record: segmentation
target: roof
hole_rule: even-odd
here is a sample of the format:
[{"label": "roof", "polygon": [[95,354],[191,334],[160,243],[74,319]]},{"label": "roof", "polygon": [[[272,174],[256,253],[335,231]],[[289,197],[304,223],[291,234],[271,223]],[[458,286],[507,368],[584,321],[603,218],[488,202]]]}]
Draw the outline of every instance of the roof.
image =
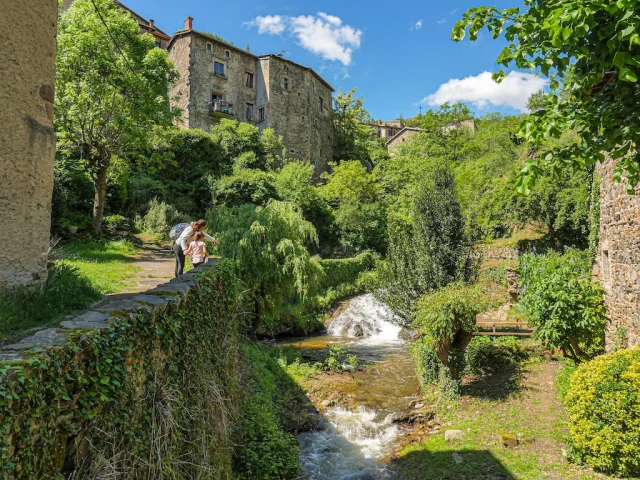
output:
[{"label": "roof", "polygon": [[210,33],[196,30],[184,30],[184,29],[175,32],[173,36],[169,42],[167,49],[169,49],[174,40],[178,37],[188,34],[196,34],[200,36],[222,44],[234,50],[238,51],[251,57],[258,58],[258,56],[248,51],[221,39],[220,37],[217,37]]},{"label": "roof", "polygon": [[135,17],[141,27],[147,30],[153,34],[157,34],[157,35],[169,40],[171,37],[163,31],[155,26],[150,26],[150,21],[146,19],[128,7],[118,0],[116,0],[116,4],[123,9],[127,11]]},{"label": "roof", "polygon": [[265,54],[263,55],[259,55],[258,58],[263,59],[271,57],[284,61],[301,68],[308,70],[313,74],[326,86],[332,91],[332,92],[336,90],[321,76],[310,67],[294,62],[279,55],[271,54]]},{"label": "roof", "polygon": [[400,138],[401,134],[405,132],[405,131],[409,131],[417,133],[423,132],[424,130],[420,128],[415,127],[411,127],[405,126],[407,127],[402,128],[397,134],[389,139],[386,143],[387,146],[394,142],[396,138]]}]

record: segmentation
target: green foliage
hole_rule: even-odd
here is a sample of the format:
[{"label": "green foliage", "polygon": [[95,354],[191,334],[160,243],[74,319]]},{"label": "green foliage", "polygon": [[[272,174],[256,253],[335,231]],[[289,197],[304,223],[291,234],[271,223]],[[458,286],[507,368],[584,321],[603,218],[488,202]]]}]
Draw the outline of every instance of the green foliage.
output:
[{"label": "green foliage", "polygon": [[558,372],[555,383],[560,399],[564,402],[567,394],[571,387],[571,378],[577,367],[575,363],[571,363],[566,360]]},{"label": "green foliage", "polygon": [[588,245],[591,264],[594,263],[597,252],[598,241],[599,239],[600,215],[600,178],[598,174],[594,172],[591,186],[590,199],[589,226],[589,232]]},{"label": "green foliage", "polygon": [[338,162],[345,160],[358,160],[369,167],[373,167],[382,160],[388,157],[383,141],[375,137],[375,131],[372,125],[374,120],[369,113],[363,106],[365,98],[354,98],[356,88],[348,92],[338,91],[334,99],[334,107],[333,114],[337,144],[334,154],[334,160]]},{"label": "green foliage", "polygon": [[334,372],[341,372],[345,370],[355,371],[358,369],[359,363],[357,356],[350,353],[350,345],[329,345],[329,356],[324,360],[323,369]]},{"label": "green foliage", "polygon": [[170,112],[167,91],[178,75],[165,50],[154,48],[154,38],[150,35],[140,35],[138,23],[126,12],[109,0],[78,0],[60,16],[57,33],[56,89],[55,102],[55,125],[59,150],[63,156],[82,161],[94,184],[96,192],[94,203],[93,233],[99,236],[106,197],[106,191],[109,178],[117,177],[130,166],[124,158],[138,154],[140,160],[145,158],[138,153],[149,143],[152,131],[159,125],[170,125],[177,112]]},{"label": "green foliage", "polygon": [[72,226],[87,227],[91,225],[91,213],[94,190],[93,183],[89,175],[79,162],[56,155],[54,166],[54,183],[51,209],[52,223],[52,229],[56,230],[61,226],[66,226],[71,216],[80,216],[83,220]]},{"label": "green foliage", "polygon": [[440,371],[442,368],[442,364],[436,352],[432,347],[429,341],[425,337],[421,337],[411,345],[411,351],[416,363],[416,373],[420,381],[422,388],[425,389],[429,386],[436,384],[440,378]]},{"label": "green foliage", "polygon": [[569,432],[573,458],[583,461],[595,469],[623,476],[640,476],[640,399],[640,348],[634,348],[600,356],[592,361],[581,364],[571,378],[571,385],[564,402],[569,418]]},{"label": "green foliage", "polygon": [[225,158],[234,162],[243,156],[244,160],[239,163],[247,162],[251,157],[250,167],[262,170],[273,170],[281,166],[284,157],[285,147],[281,136],[276,135],[272,128],[266,129],[261,133],[258,127],[252,124],[228,119],[223,119],[212,128],[212,136],[214,141],[222,150]]},{"label": "green foliage", "polygon": [[380,277],[384,279],[383,297],[387,304],[407,320],[412,316],[411,310],[414,303],[421,295],[460,279],[469,280],[474,274],[469,260],[470,248],[465,237],[464,223],[455,190],[455,182],[450,170],[446,165],[438,162],[430,173],[407,200],[412,203],[404,211],[409,215],[401,215],[398,209],[391,219],[388,229],[389,244],[387,260],[381,267]]},{"label": "green foliage", "polygon": [[23,330],[35,326],[48,324],[71,312],[88,306],[100,297],[100,293],[92,283],[72,266],[62,262],[56,264],[49,272],[47,282],[35,291],[22,289],[13,291],[8,291],[0,294],[0,336],[4,336],[15,330]]},{"label": "green foliage", "polygon": [[[524,192],[533,184],[537,175],[543,171],[559,172],[568,169],[585,169],[603,159],[603,152],[610,152],[613,158],[618,160],[617,178],[624,174],[629,180],[628,186],[631,191],[640,178],[638,159],[640,154],[633,147],[639,142],[635,104],[639,95],[637,85],[640,68],[636,50],[640,42],[640,5],[631,1],[608,2],[603,0],[570,2],[566,0],[541,1],[533,0],[524,6],[500,10],[495,7],[482,6],[468,10],[454,27],[451,36],[456,41],[462,40],[468,30],[470,40],[476,40],[480,31],[486,27],[495,39],[502,35],[510,42],[496,59],[503,66],[514,65],[523,70],[537,69],[550,79],[551,92],[544,108],[535,112],[522,122],[520,133],[535,148],[541,147],[550,138],[559,138],[564,130],[575,130],[581,139],[579,143],[552,148],[529,160],[522,169],[519,185]],[[506,76],[501,70],[493,76],[498,82]]]},{"label": "green foliage", "polygon": [[317,236],[312,224],[303,219],[300,209],[291,203],[272,200],[264,208],[246,204],[238,207],[219,207],[210,211],[207,216],[208,223],[215,236],[220,242],[218,249],[222,256],[234,262],[236,272],[245,289],[245,301],[250,305],[252,326],[249,331],[253,334],[258,333],[264,319],[272,331],[278,332],[280,327],[279,307],[288,301],[297,300],[304,301],[310,291],[313,291],[322,269],[316,259],[312,259],[305,245],[317,242]]},{"label": "green foliage", "polygon": [[325,174],[327,183],[319,188],[320,194],[333,209],[336,224],[339,230],[340,242],[346,252],[351,253],[366,249],[374,250],[380,253],[384,253],[386,248],[385,232],[386,228],[386,208],[380,196],[379,187],[374,174],[370,173],[357,161],[347,161],[340,164],[331,164],[332,174]]},{"label": "green foliage", "polygon": [[301,208],[304,218],[313,224],[318,234],[320,245],[330,249],[336,243],[337,239],[334,215],[327,203],[319,193],[319,189],[311,185],[314,171],[312,164],[301,161],[289,161],[276,173],[275,185],[278,197],[285,201],[293,203]]},{"label": "green foliage", "polygon": [[[152,164],[157,167],[151,170],[147,168],[131,181],[129,205],[131,210],[140,213],[140,209],[153,198],[157,196],[162,200],[176,206],[180,211],[200,217],[210,204],[210,191],[207,179],[210,176],[218,177],[222,175],[231,173],[232,160],[212,135],[198,129],[187,129],[169,128],[156,131],[152,139],[151,154]],[[145,187],[153,179],[161,183],[150,188]]]},{"label": "green foliage", "polygon": [[565,355],[577,363],[590,358],[601,349],[604,336],[604,329],[607,321],[602,289],[590,280],[590,262],[588,252],[569,249],[562,255],[551,251],[544,255],[528,254],[520,257],[519,264],[522,291],[520,305],[524,312],[530,325],[535,328],[534,337],[542,342],[548,348],[561,348]]},{"label": "green foliage", "polygon": [[279,360],[267,350],[252,346],[247,346],[244,352],[250,366],[248,381],[244,388],[242,399],[240,406],[241,412],[236,428],[234,456],[234,478],[247,480],[262,479],[268,480],[295,479],[300,468],[298,443],[296,437],[286,431],[291,422],[292,412],[292,405],[303,402],[305,396],[289,376]]},{"label": "green foliage", "polygon": [[522,347],[521,343],[517,338],[509,337],[499,337],[496,341],[492,341],[489,337],[483,336],[479,337],[474,337],[465,351],[465,358],[466,372],[473,375],[483,375],[492,374],[510,368],[517,368],[521,362],[527,359],[529,355],[527,351]]},{"label": "green foliage", "polygon": [[259,170],[243,169],[236,169],[232,175],[222,177],[211,182],[211,192],[214,205],[224,205],[230,207],[250,203],[262,206],[266,205],[270,199],[278,199],[278,195],[275,187],[275,178],[273,174]]},{"label": "green foliage", "polygon": [[507,288],[507,268],[504,266],[498,266],[494,267],[483,268],[479,273],[479,281],[485,283],[495,283],[503,287]]},{"label": "green foliage", "polygon": [[142,228],[146,233],[155,234],[167,235],[171,228],[176,225],[188,221],[187,217],[181,213],[172,205],[167,204],[155,198],[150,201],[149,209],[142,222]]}]

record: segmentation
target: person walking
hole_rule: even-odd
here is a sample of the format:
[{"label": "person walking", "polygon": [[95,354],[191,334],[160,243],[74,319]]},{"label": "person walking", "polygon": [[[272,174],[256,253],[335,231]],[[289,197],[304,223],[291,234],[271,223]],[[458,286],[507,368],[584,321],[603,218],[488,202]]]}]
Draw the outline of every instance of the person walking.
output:
[{"label": "person walking", "polygon": [[206,221],[201,218],[200,220],[193,222],[182,230],[176,240],[173,246],[173,250],[176,257],[175,277],[177,277],[183,274],[185,262],[185,253],[188,248],[188,244],[192,239],[196,233],[203,232],[204,237],[215,244],[220,244],[217,240],[204,232],[207,225]]},{"label": "person walking", "polygon": [[186,252],[184,252],[185,256],[190,255],[191,257],[191,262],[194,268],[204,263],[204,259],[208,257],[208,253],[206,249],[206,245],[204,241],[205,235],[203,232],[197,232],[194,239],[190,244]]}]

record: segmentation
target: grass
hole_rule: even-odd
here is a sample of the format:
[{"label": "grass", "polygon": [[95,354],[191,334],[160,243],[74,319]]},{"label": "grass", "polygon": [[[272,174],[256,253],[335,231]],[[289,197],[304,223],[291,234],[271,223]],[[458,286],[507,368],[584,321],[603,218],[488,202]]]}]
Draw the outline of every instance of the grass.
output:
[{"label": "grass", "polygon": [[63,247],[63,262],[77,269],[82,276],[86,277],[97,290],[103,295],[117,292],[127,286],[126,279],[133,277],[140,268],[128,263],[138,250],[132,242],[125,240],[107,240],[99,239],[79,241],[68,244]]},{"label": "grass", "polygon": [[541,226],[528,224],[508,238],[502,238],[479,242],[479,244],[489,244],[496,247],[517,247],[519,242],[524,241],[538,240],[544,237],[547,233],[546,229]]},{"label": "grass", "polygon": [[115,241],[103,240],[84,240],[70,243],[57,250],[58,259],[49,273],[47,282],[37,290],[15,290],[3,293],[0,297],[0,338],[6,343],[17,339],[21,332],[34,327],[50,325],[58,322],[66,315],[85,308],[105,294],[117,292],[126,286],[126,280],[134,275],[138,268],[127,263],[138,250],[131,242],[120,240]]},{"label": "grass", "polygon": [[[568,462],[563,455],[567,445],[566,415],[561,402],[558,387],[563,389],[568,380],[569,368],[557,362],[539,361],[524,363],[522,373],[515,378],[511,378],[513,371],[466,380],[461,397],[457,402],[437,405],[437,416],[443,427],[441,431],[404,448],[397,456],[394,464],[404,479],[511,479],[526,480],[559,478],[579,480],[612,478]],[[444,433],[445,429],[459,429],[465,433],[465,439],[458,443],[445,442]],[[517,447],[504,447],[498,439],[498,432],[515,435],[520,441]]]}]

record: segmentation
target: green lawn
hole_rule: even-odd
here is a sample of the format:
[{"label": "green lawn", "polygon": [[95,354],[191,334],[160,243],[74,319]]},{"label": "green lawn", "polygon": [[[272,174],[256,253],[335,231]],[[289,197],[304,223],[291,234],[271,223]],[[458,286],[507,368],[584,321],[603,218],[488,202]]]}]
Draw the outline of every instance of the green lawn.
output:
[{"label": "green lawn", "polygon": [[57,253],[58,259],[50,271],[47,283],[36,291],[20,290],[4,293],[0,298],[0,339],[5,343],[15,340],[20,336],[20,332],[33,327],[54,324],[67,314],[86,308],[105,294],[117,292],[126,286],[126,280],[134,275],[138,268],[128,263],[138,249],[130,242],[120,240],[114,241],[101,239],[76,241],[63,245]]}]

